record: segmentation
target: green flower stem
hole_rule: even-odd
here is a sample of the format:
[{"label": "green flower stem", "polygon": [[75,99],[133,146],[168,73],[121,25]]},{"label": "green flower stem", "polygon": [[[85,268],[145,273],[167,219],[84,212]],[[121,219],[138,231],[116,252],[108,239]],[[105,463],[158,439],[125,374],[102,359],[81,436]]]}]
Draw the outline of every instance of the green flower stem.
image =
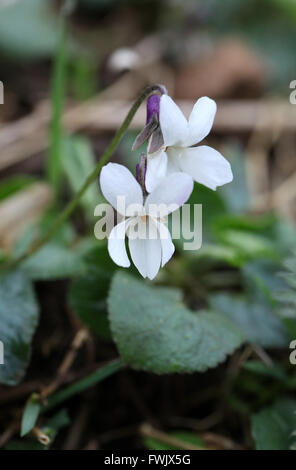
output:
[{"label": "green flower stem", "polygon": [[82,392],[108,377],[113,374],[117,372],[124,367],[121,359],[115,359],[99,369],[94,372],[88,376],[65,388],[49,397],[47,404],[40,410],[45,412],[53,408],[68,399],[77,394]]},{"label": "green flower stem", "polygon": [[98,164],[91,174],[90,174],[81,188],[75,196],[64,209],[57,218],[52,226],[44,235],[34,242],[31,246],[25,253],[3,265],[1,270],[2,272],[16,267],[20,263],[38,251],[43,246],[47,243],[60,226],[67,220],[79,202],[81,198],[90,185],[92,184],[99,174],[102,168],[108,161],[116,149],[121,139],[128,128],[136,112],[144,100],[153,93],[163,93],[163,89],[161,85],[153,85],[146,88],[141,94],[131,108],[122,124],[104,153],[101,157]]}]

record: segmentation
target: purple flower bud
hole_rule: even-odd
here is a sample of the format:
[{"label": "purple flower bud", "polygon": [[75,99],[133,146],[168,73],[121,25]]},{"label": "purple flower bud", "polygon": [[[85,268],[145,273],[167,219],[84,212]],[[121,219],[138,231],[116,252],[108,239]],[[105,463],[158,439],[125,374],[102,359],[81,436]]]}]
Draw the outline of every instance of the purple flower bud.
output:
[{"label": "purple flower bud", "polygon": [[[132,147],[132,150],[134,150],[141,146],[143,143],[149,140],[152,135],[153,143],[151,147],[155,152],[159,149],[162,144],[163,140],[161,132],[159,128],[160,99],[163,94],[167,94],[166,88],[162,85],[157,85],[158,93],[153,94],[148,97],[146,107],[146,124],[142,131],[138,134]],[[154,131],[158,131],[156,138],[153,138]]]},{"label": "purple flower bud", "polygon": [[147,110],[146,124],[150,123],[155,115],[156,115],[158,121],[159,119],[160,99],[161,98],[159,94],[155,94],[150,96],[149,96],[147,100],[146,110]]}]

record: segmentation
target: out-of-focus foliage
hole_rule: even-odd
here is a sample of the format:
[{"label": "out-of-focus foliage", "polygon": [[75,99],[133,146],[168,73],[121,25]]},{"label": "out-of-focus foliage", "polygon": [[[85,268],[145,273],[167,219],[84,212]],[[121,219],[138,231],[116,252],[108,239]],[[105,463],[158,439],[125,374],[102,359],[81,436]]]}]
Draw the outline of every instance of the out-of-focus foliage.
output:
[{"label": "out-of-focus foliage", "polygon": [[0,287],[0,310],[1,340],[4,345],[4,363],[0,368],[0,383],[11,385],[17,384],[23,377],[30,359],[31,341],[37,325],[39,308],[37,304],[31,283],[22,272],[14,272],[2,277]]},{"label": "out-of-focus foliage", "polygon": [[259,2],[255,0],[249,0],[246,2],[242,0],[232,0],[225,2],[221,2],[217,0],[204,1],[207,18],[208,23],[217,34],[237,35],[243,37],[259,51],[267,66],[271,75],[271,85],[285,90],[290,82],[294,78],[294,74],[296,63],[293,48],[295,41],[296,7],[295,2],[288,0],[264,0]]},{"label": "out-of-focus foliage", "polygon": [[[78,137],[68,137],[63,141],[62,150],[62,156],[63,154],[62,162],[64,173],[74,194],[78,192],[86,179],[95,167],[95,158],[90,145],[86,139]],[[94,182],[88,189],[83,196],[80,203],[84,209],[88,219],[92,220],[94,209],[99,202],[99,187],[97,182]]]},{"label": "out-of-focus foliage", "polygon": [[279,318],[273,313],[271,304],[266,301],[254,298],[252,295],[247,296],[235,295],[224,293],[222,294],[216,294],[211,297],[210,304],[214,310],[221,312],[229,318],[245,332],[246,337],[249,342],[261,345],[265,347],[275,347],[286,346],[288,341],[288,336],[284,326]]},{"label": "out-of-focus foliage", "polygon": [[47,0],[17,0],[0,7],[0,50],[11,59],[30,59],[52,55],[57,45],[58,37],[58,33],[57,20],[53,10],[51,8],[51,2]]},{"label": "out-of-focus foliage", "polygon": [[83,271],[84,267],[79,251],[71,250],[59,243],[54,242],[50,242],[39,250],[38,252],[22,263],[21,267],[30,279],[35,280],[45,280],[62,279],[77,275]]},{"label": "out-of-focus foliage", "polygon": [[276,297],[279,302],[279,312],[283,318],[292,319],[296,319],[296,254],[288,259],[285,260],[283,264],[283,268],[287,271],[280,274],[286,283],[286,288],[278,291]]},{"label": "out-of-focus foliage", "polygon": [[279,450],[296,449],[296,438],[295,434],[296,428],[296,401],[288,399],[281,399],[269,408],[267,408],[252,416],[252,432],[255,442],[257,450]]},{"label": "out-of-focus foliage", "polygon": [[28,175],[18,175],[20,176],[15,176],[8,178],[1,182],[0,187],[0,201],[3,200],[12,195],[18,191],[24,189],[37,180],[35,178]]}]

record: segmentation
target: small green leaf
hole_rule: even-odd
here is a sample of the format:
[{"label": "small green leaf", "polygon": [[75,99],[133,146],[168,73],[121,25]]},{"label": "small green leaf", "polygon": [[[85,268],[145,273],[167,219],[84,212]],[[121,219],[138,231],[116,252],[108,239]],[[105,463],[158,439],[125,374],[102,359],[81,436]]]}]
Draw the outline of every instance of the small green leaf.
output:
[{"label": "small green leaf", "polygon": [[255,442],[257,450],[289,450],[293,445],[295,440],[296,420],[296,401],[289,399],[280,400],[270,407],[263,410],[257,413],[252,416],[252,432]]},{"label": "small green leaf", "polygon": [[0,383],[8,385],[16,385],[23,377],[30,358],[30,346],[38,321],[38,306],[34,294],[31,282],[27,279],[23,273],[16,271],[1,278],[0,287],[0,339],[4,346],[4,364],[0,364]]},{"label": "small green leaf", "polygon": [[38,399],[38,395],[34,394],[33,394],[28,401],[25,407],[22,418],[21,427],[21,437],[25,436],[27,434],[32,430],[35,425],[38,418],[41,407],[40,403]]},{"label": "small green leaf", "polygon": [[175,295],[170,289],[153,287],[122,272],[117,272],[113,279],[108,301],[109,307],[109,316],[112,333],[120,353],[124,361],[133,368],[162,374],[166,373],[203,371],[216,366],[221,362],[241,344],[243,340],[241,332],[225,317],[211,312],[202,312],[194,313],[187,309],[180,299],[179,290]]}]

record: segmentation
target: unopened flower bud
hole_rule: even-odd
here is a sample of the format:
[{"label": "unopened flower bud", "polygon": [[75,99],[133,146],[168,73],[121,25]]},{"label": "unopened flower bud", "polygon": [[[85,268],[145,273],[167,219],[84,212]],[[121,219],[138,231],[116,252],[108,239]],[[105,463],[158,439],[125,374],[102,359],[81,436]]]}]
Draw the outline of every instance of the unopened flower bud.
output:
[{"label": "unopened flower bud", "polygon": [[[134,150],[141,146],[145,141],[149,140],[149,144],[148,153],[153,153],[157,151],[163,144],[163,139],[161,131],[159,124],[159,119],[160,103],[161,95],[158,93],[149,96],[147,100],[146,111],[146,124],[144,128],[136,138],[132,148]],[[165,87],[161,87],[162,94],[167,94]]]}]

